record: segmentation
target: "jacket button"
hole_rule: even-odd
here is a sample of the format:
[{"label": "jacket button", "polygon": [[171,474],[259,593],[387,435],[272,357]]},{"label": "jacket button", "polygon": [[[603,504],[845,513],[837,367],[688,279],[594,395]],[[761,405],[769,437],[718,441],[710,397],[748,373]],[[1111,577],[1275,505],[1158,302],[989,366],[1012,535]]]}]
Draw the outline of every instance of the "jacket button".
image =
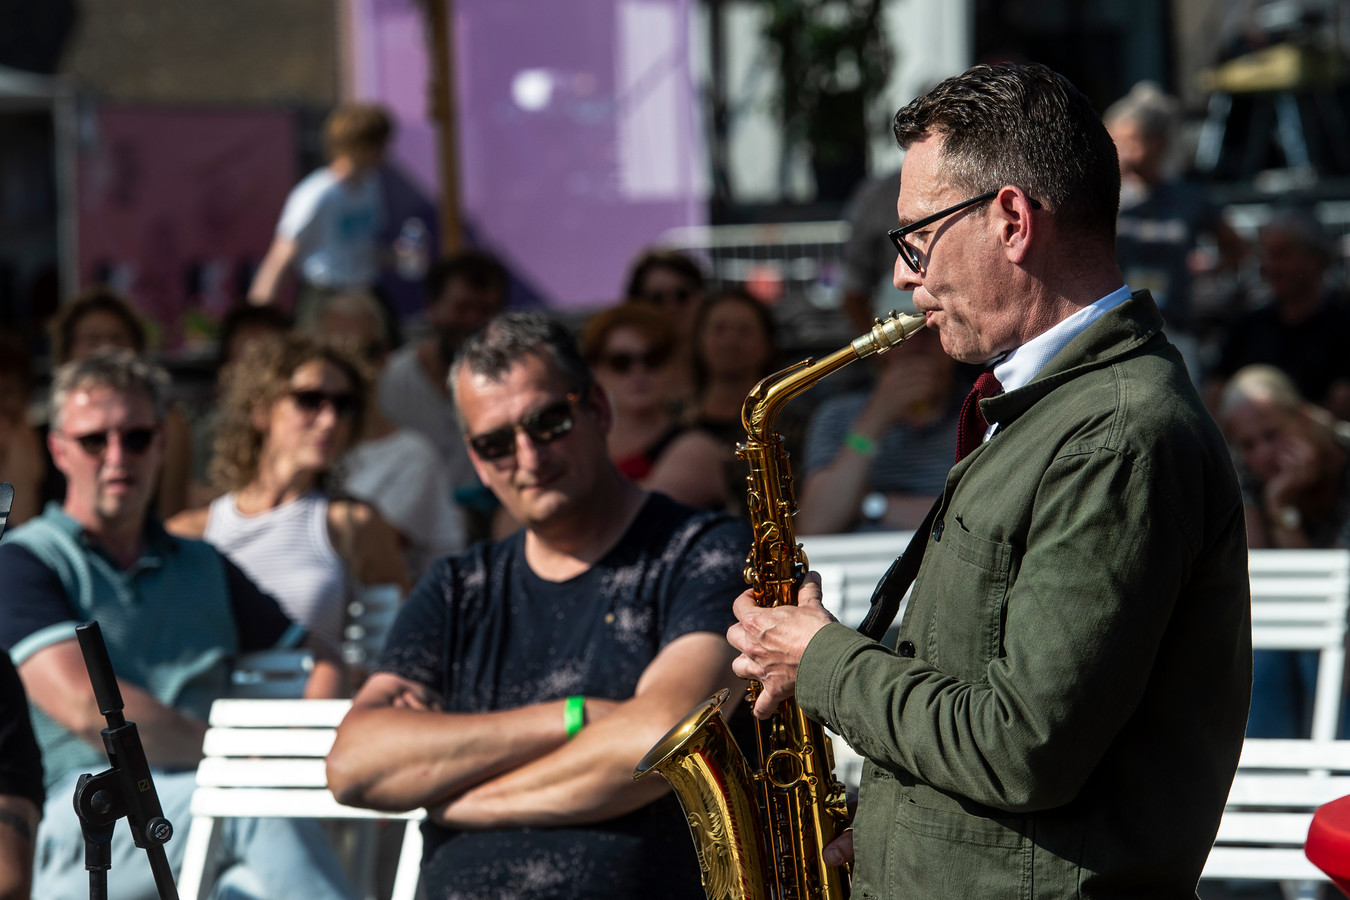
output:
[{"label": "jacket button", "polygon": [[910,640],[904,640],[899,643],[897,650],[899,656],[905,658],[914,658],[916,655],[916,647]]},{"label": "jacket button", "polygon": [[933,527],[932,536],[935,541],[940,541],[945,527],[944,520],[940,519],[936,521]]}]

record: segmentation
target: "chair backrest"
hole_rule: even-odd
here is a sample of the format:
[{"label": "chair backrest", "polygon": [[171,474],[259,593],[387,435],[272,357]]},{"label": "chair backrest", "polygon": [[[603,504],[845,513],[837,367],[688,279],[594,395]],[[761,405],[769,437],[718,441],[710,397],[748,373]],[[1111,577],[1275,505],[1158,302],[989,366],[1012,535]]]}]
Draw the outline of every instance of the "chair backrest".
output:
[{"label": "chair backrest", "polygon": [[231,674],[230,698],[263,699],[298,699],[302,697],[314,663],[312,654],[309,650],[293,649],[273,649],[242,654],[237,660]]},{"label": "chair backrest", "polygon": [[369,667],[375,662],[383,648],[384,644],[401,605],[402,593],[397,584],[376,584],[363,586],[349,608],[349,619],[344,633],[343,656],[348,665]]},{"label": "chair backrest", "polygon": [[411,900],[416,886],[422,844],[417,826],[426,816],[424,808],[396,813],[340,805],[327,788],[325,758],[334,743],[336,728],[350,707],[350,700],[264,700],[222,699],[213,703],[196,776],[197,785],[191,801],[192,822],[179,881],[180,895],[187,900],[197,900],[209,889],[220,820],[227,818],[273,816],[330,819],[398,819],[407,821],[393,897]]},{"label": "chair backrest", "polygon": [[1303,849],[1315,808],[1350,793],[1350,741],[1249,739],[1244,744],[1239,767],[1224,811],[1215,845],[1204,870],[1204,877],[1267,880],[1327,880],[1325,875],[1306,859]]},{"label": "chair backrest", "polygon": [[856,628],[862,621],[869,609],[872,592],[893,561],[902,553],[912,536],[912,532],[889,531],[831,535],[814,535],[802,537],[800,541],[807,555],[810,568],[820,573],[826,607],[843,623]]},{"label": "chair backrest", "polygon": [[194,815],[233,816],[279,814],[328,818],[367,817],[371,812],[344,807],[333,799],[326,786],[325,757],[333,744],[336,727],[351,705],[349,700],[272,700],[222,699],[212,705],[192,806]]},{"label": "chair backrest", "polygon": [[1347,613],[1350,609],[1350,550],[1276,550],[1260,549],[1249,551],[1249,571],[1251,580],[1253,649],[1317,651],[1320,659],[1313,713],[1312,738],[1319,741],[1335,738],[1343,690]]}]

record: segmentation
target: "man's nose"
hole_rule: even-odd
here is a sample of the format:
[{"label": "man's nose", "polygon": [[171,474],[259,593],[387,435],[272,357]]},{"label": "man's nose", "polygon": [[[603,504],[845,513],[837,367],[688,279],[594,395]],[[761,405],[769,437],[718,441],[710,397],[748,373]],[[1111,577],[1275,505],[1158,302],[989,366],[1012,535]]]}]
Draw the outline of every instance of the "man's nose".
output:
[{"label": "man's nose", "polygon": [[120,466],[128,455],[124,447],[122,433],[115,431],[110,431],[107,436],[107,444],[104,454],[104,461],[106,465]]},{"label": "man's nose", "polygon": [[919,273],[914,272],[905,261],[904,257],[897,253],[893,276],[893,284],[900,291],[912,291],[923,283]]},{"label": "man's nose", "polygon": [[539,447],[525,429],[518,429],[515,435],[516,445],[516,458],[518,467],[528,470],[537,469],[540,453]]}]

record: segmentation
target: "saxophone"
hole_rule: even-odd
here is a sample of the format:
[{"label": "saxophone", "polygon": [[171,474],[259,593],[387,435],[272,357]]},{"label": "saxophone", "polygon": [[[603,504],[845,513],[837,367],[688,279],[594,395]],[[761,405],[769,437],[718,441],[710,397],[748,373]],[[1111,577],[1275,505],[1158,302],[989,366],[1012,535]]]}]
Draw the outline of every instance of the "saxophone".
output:
[{"label": "saxophone", "polygon": [[[728,729],[720,712],[730,693],[724,689],[686,716],[642,759],[634,773],[635,780],[656,771],[670,783],[686,814],[698,854],[705,892],[709,900],[845,900],[849,894],[848,871],[825,863],[821,851],[848,825],[845,788],[834,776],[832,748],[822,726],[806,717],[793,699],[785,700],[768,720],[756,720],[759,769],[753,770]],[[761,607],[795,604],[798,586],[810,566],[805,551],[795,540],[791,519],[796,509],[792,478],[781,435],[772,431],[774,419],[786,403],[847,363],[900,345],[925,325],[924,317],[892,313],[885,321],[877,319],[871,330],[842,349],[818,361],[809,358],[760,381],[745,400],[742,416],[748,439],[737,448],[737,457],[749,463],[747,501],[754,534],[744,574]],[[747,692],[751,704],[759,696],[761,684],[751,681]]]}]

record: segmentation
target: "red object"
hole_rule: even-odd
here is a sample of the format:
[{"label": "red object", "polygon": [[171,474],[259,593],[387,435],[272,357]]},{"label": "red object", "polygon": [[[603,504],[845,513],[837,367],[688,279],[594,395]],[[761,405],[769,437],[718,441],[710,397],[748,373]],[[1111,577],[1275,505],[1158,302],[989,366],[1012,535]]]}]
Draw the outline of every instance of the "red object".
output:
[{"label": "red object", "polygon": [[1002,390],[1001,384],[991,372],[982,372],[977,378],[974,386],[965,400],[959,414],[956,459],[958,463],[982,444],[989,425],[978,405],[978,401],[998,395]]},{"label": "red object", "polygon": [[1327,874],[1342,892],[1350,896],[1350,796],[1346,796],[1323,805],[1315,811],[1305,846],[1305,854],[1312,863]]}]

